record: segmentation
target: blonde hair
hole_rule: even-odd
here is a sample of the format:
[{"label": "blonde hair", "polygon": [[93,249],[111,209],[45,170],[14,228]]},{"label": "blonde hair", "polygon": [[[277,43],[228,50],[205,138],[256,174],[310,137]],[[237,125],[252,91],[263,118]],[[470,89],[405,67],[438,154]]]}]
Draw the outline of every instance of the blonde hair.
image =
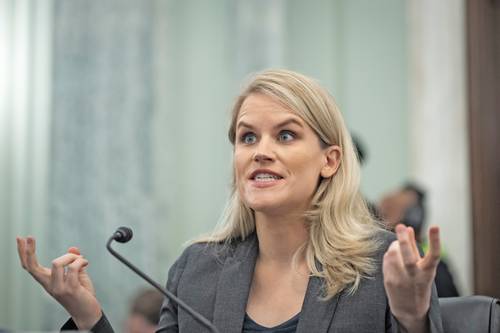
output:
[{"label": "blonde hair", "polygon": [[[342,151],[340,165],[335,175],[329,178],[322,178],[312,199],[310,211],[305,212],[310,238],[304,248],[306,261],[312,276],[322,277],[325,282],[325,297],[329,298],[345,289],[352,293],[356,291],[362,278],[369,277],[375,268],[373,254],[379,245],[374,235],[381,228],[371,217],[365,202],[359,192],[360,174],[359,164],[352,141],[341,114],[334,100],[325,89],[313,80],[303,75],[287,70],[267,70],[256,74],[237,99],[232,110],[232,117],[228,134],[230,142],[235,145],[235,132],[238,113],[245,99],[250,95],[256,93],[264,94],[274,98],[301,117],[317,134],[323,146],[338,145]],[[233,175],[233,183],[231,197],[226,207],[221,224],[208,236],[197,241],[230,243],[234,239],[244,239],[255,230],[255,221],[253,211],[243,203],[239,196]]]}]

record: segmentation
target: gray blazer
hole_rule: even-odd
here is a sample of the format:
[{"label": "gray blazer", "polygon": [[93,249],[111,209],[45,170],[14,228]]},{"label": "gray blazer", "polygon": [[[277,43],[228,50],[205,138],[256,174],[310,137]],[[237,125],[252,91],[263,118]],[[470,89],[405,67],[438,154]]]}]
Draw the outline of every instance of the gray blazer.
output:
[{"label": "gray blazer", "polygon": [[[167,288],[211,321],[222,333],[241,333],[252,278],[258,252],[258,241],[256,236],[253,234],[245,240],[236,242],[230,246],[207,244],[194,244],[188,247],[169,270]],[[321,300],[322,282],[320,278],[310,277],[296,333],[349,332],[355,333],[368,332],[398,332],[398,323],[391,314],[383,283],[382,268],[383,255],[390,244],[395,238],[394,234],[381,230],[378,236],[382,245],[375,255],[378,269],[372,278],[362,280],[358,289],[352,296],[343,291],[327,301]],[[166,299],[162,307],[158,332],[210,332],[172,302]],[[437,296],[434,287],[429,316],[432,333],[443,332]]]}]

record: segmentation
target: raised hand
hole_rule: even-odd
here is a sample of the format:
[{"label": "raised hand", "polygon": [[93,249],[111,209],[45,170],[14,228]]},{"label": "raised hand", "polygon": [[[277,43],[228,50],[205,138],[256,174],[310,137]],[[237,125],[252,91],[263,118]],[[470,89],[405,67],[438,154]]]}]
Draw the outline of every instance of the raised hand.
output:
[{"label": "raised hand", "polygon": [[431,227],[429,230],[429,251],[423,258],[419,254],[415,239],[414,229],[400,224],[396,226],[397,240],[392,243],[385,254],[383,263],[384,283],[390,306],[392,313],[403,326],[410,332],[428,332],[428,327],[427,314],[429,310],[431,298],[432,286],[440,256],[440,248],[439,227]]},{"label": "raised hand", "polygon": [[16,237],[18,252],[22,267],[32,275],[36,281],[40,283],[46,291],[64,307],[72,317],[78,328],[83,330],[87,330],[93,327],[102,316],[101,307],[95,296],[93,285],[85,269],[88,264],[87,260],[83,258],[78,249],[74,247],[70,248],[67,253],[52,261],[52,266],[50,269],[39,264],[36,254],[36,243],[33,237],[24,238]]}]

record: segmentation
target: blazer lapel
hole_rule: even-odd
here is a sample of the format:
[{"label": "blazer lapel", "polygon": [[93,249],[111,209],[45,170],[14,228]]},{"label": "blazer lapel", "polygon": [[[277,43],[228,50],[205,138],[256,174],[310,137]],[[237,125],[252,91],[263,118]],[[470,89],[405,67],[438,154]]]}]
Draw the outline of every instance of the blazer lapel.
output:
[{"label": "blazer lapel", "polygon": [[309,281],[296,333],[307,333],[311,332],[320,333],[327,332],[332,322],[341,293],[336,294],[334,297],[326,301],[322,300],[323,290],[323,284],[321,279],[317,277],[311,277]]},{"label": "blazer lapel", "polygon": [[257,240],[255,234],[248,237],[243,243],[237,247],[233,256],[229,256],[225,261],[217,285],[216,296],[214,310],[214,324],[221,332],[228,333],[241,333],[242,329],[248,296],[253,276],[258,250]]}]

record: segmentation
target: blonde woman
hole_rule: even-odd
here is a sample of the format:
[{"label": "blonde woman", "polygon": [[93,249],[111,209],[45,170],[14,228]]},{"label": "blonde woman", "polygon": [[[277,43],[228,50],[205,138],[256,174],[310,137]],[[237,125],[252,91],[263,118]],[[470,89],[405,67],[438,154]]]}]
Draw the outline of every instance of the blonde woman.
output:
[{"label": "blonde woman", "polygon": [[[439,233],[437,228],[430,228],[430,252],[423,258],[418,254],[413,229],[402,226],[396,228],[397,237],[381,228],[371,217],[359,193],[359,166],[350,137],[340,113],[331,96],[313,80],[300,74],[284,70],[267,70],[254,76],[234,105],[228,139],[233,143],[234,179],[232,196],[227,207],[224,222],[213,234],[199,240],[187,248],[169,271],[167,288],[213,322],[221,332],[432,332],[442,332],[437,299],[433,290],[433,280],[439,256]],[[85,269],[87,262],[75,248],[54,261],[51,269],[40,266],[36,260],[34,238],[18,238],[18,248],[22,264],[48,292],[66,308],[72,318],[64,327],[90,329],[94,332],[113,332],[97,300]],[[206,332],[205,328],[166,298],[162,307],[159,327],[161,332]]]}]

